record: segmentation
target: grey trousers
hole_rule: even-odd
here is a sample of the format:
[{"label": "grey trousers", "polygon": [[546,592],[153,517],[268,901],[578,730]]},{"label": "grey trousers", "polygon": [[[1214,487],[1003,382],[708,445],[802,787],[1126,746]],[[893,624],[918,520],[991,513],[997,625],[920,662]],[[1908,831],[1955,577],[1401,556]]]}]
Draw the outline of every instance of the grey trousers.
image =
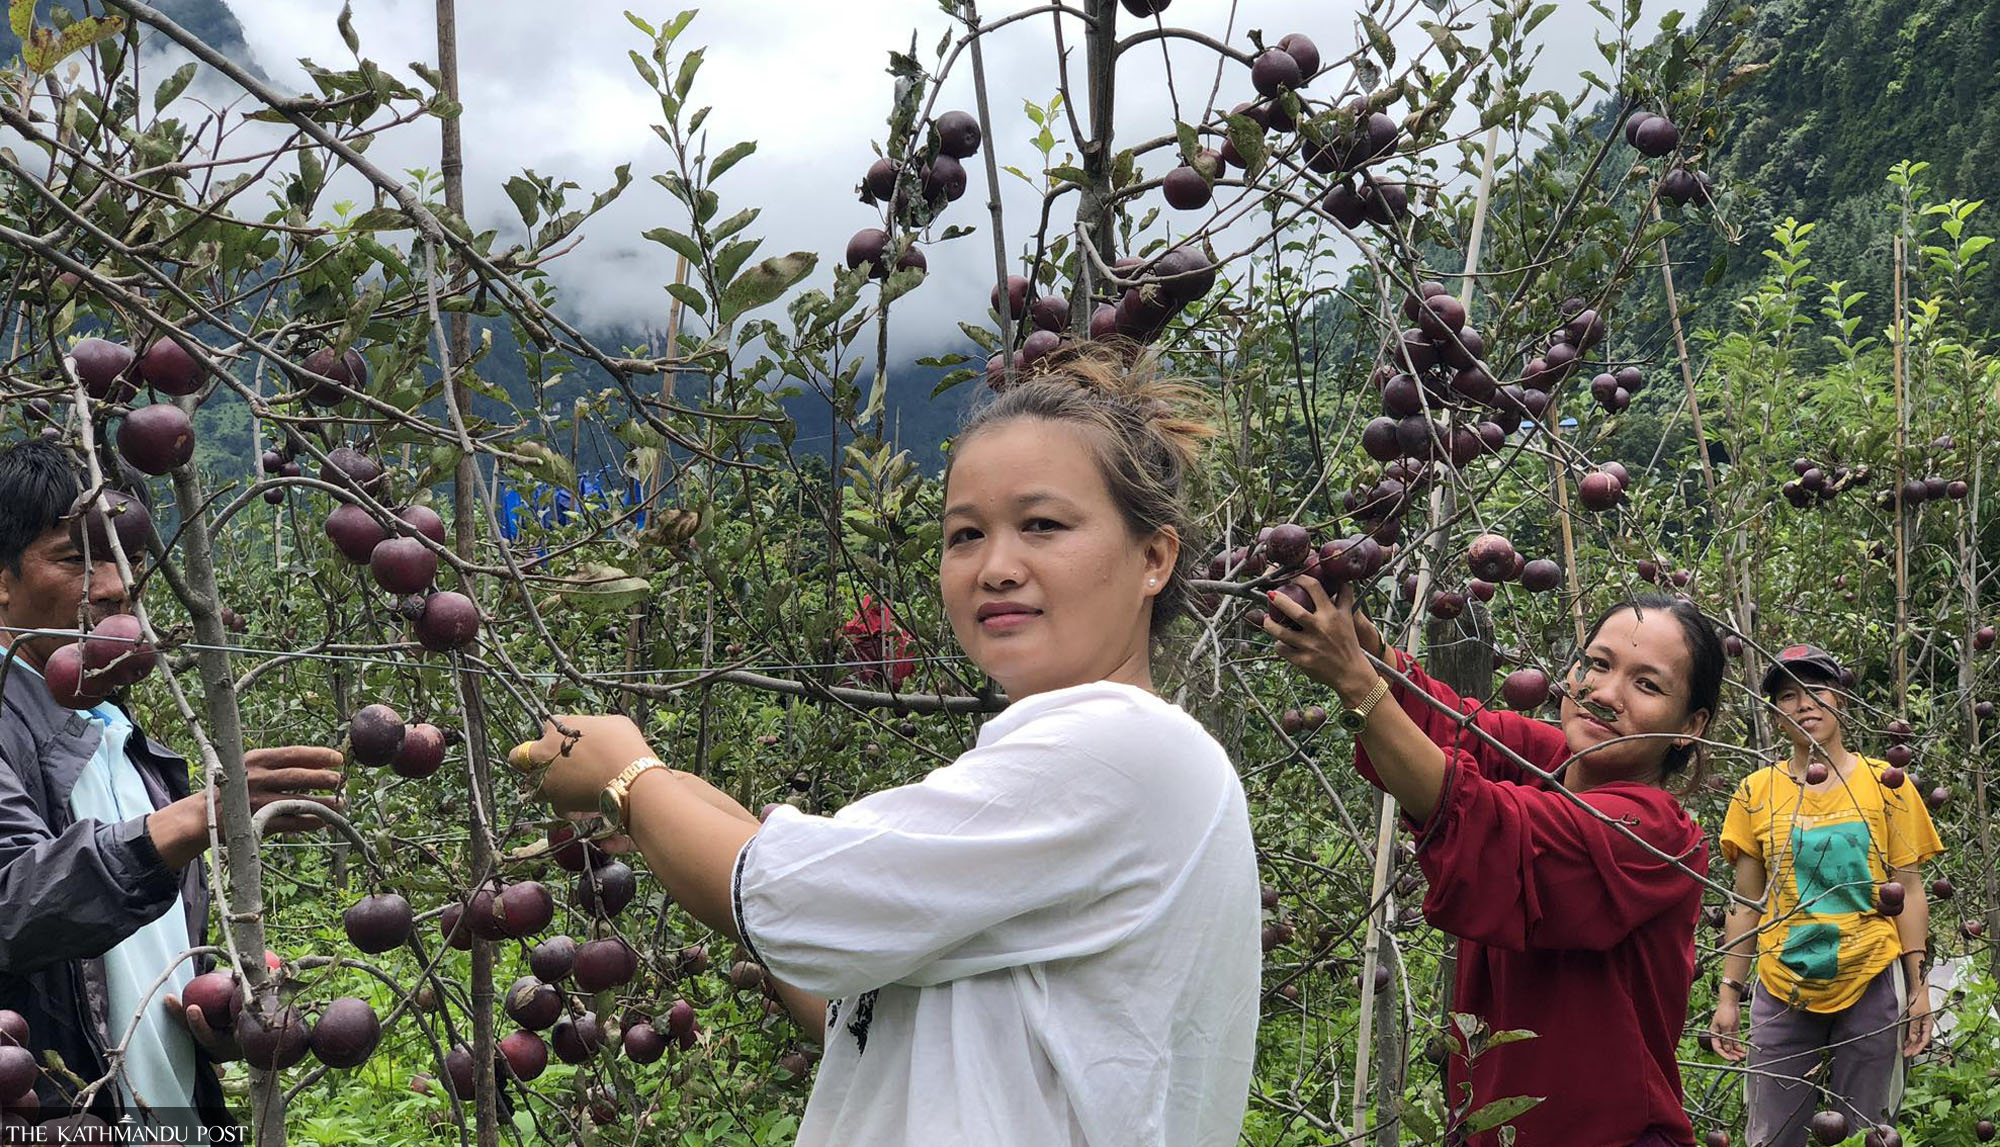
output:
[{"label": "grey trousers", "polygon": [[[1816,1013],[1791,1007],[1771,996],[1760,981],[1753,986],[1745,1098],[1748,1147],[1805,1147],[1808,1123],[1815,1112],[1827,1107],[1844,1111],[1854,1132],[1890,1121],[1901,1096],[1904,993],[1899,961],[1875,977],[1854,1004],[1837,1013]],[[1821,1068],[1821,1053],[1827,1054],[1831,1066]]]}]

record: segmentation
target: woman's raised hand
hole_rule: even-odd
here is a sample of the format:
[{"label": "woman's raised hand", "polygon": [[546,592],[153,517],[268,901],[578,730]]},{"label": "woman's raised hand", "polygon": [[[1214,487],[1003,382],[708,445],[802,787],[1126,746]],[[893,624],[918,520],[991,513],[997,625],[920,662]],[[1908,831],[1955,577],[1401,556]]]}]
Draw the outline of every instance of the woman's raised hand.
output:
[{"label": "woman's raised hand", "polygon": [[1341,583],[1337,597],[1330,599],[1318,579],[1301,574],[1290,583],[1304,592],[1310,604],[1303,606],[1286,594],[1272,590],[1264,630],[1276,640],[1278,654],[1312,679],[1335,690],[1348,700],[1358,699],[1371,689],[1379,675],[1363,651],[1381,656],[1384,642],[1375,627],[1357,608],[1352,583]]}]

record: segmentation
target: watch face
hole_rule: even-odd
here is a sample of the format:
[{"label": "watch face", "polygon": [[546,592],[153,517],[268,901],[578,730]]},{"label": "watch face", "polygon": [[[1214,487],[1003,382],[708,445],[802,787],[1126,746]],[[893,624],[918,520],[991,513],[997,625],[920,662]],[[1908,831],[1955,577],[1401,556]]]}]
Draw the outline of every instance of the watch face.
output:
[{"label": "watch face", "polygon": [[601,815],[614,824],[619,822],[621,810],[619,798],[608,787],[600,793],[599,802],[599,808]]},{"label": "watch face", "polygon": [[1345,709],[1339,716],[1339,722],[1343,728],[1351,732],[1359,732],[1366,724],[1367,717],[1353,709]]}]

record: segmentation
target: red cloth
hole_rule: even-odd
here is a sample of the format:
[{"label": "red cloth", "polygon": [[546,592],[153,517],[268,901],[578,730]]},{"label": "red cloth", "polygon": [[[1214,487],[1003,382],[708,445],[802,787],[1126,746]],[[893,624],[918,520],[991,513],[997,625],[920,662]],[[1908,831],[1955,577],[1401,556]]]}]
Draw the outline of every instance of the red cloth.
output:
[{"label": "red cloth", "polygon": [[[1455,1038],[1449,1076],[1454,1097],[1471,1081],[1473,1110],[1497,1098],[1526,1095],[1545,1099],[1514,1121],[1518,1147],[1627,1147],[1655,1127],[1677,1144],[1694,1144],[1675,1059],[1695,969],[1694,937],[1702,886],[1541,782],[1407,688],[1395,685],[1398,703],[1448,756],[1444,799],[1427,825],[1405,820],[1420,836],[1419,862],[1430,883],[1423,909],[1430,924],[1460,938],[1453,1010],[1480,1016],[1494,1032],[1525,1028],[1538,1037],[1489,1049],[1468,1070],[1464,1046]],[[1666,790],[1635,782],[1612,782],[1579,794],[1581,801],[1627,824],[1640,837],[1705,876],[1708,849],[1700,829]],[[1462,699],[1398,652],[1395,659],[1416,686],[1455,710],[1474,714],[1477,726],[1542,770],[1555,773],[1570,754],[1560,727]],[[1356,766],[1371,783],[1381,784],[1372,763],[1357,745]],[[1498,1144],[1495,1132],[1473,1137],[1475,1147]]]},{"label": "red cloth", "polygon": [[888,602],[876,603],[872,596],[865,594],[859,609],[843,626],[842,632],[848,639],[859,665],[852,676],[860,682],[883,681],[899,684],[913,674],[915,666],[908,654],[913,643],[908,633],[895,623]]}]

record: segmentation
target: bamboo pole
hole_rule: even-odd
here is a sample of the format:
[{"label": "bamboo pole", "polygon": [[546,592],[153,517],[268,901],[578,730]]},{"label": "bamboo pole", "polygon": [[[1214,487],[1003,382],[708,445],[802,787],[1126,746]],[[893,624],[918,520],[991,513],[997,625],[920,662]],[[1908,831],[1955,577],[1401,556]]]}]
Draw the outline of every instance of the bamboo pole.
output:
[{"label": "bamboo pole", "polygon": [[[1371,906],[1363,947],[1363,963],[1356,1052],[1355,1085],[1352,1100],[1352,1125],[1358,1133],[1362,1126],[1367,1102],[1374,1017],[1374,983],[1380,936],[1389,905],[1386,893],[1398,811],[1396,801],[1385,792],[1380,801],[1370,899]],[[1469,238],[1460,299],[1466,306],[1469,321],[1473,289],[1494,172],[1498,127],[1489,128]],[[1432,578],[1432,564],[1423,553],[1419,555],[1416,609],[1426,599]],[[1422,626],[1410,625],[1404,642],[1407,653],[1417,656],[1422,648]],[[1430,512],[1433,522],[1443,518],[1443,489],[1434,483],[1430,495]]]},{"label": "bamboo pole", "polygon": [[[1717,503],[1717,484],[1707,442],[1689,353],[1680,314],[1667,239],[1662,235],[1659,244],[1665,298],[1707,498],[1712,509]],[[1732,540],[1730,584],[1735,614],[1731,624],[1747,639],[1754,637],[1749,586],[1749,563],[1743,561],[1744,527],[1740,526]],[[1755,740],[1758,745],[1768,744],[1766,714],[1762,705],[1752,705],[1750,709]],[[1745,681],[1760,681],[1754,641],[1745,641]],[[1651,205],[1656,223],[1663,217],[1656,197]]]},{"label": "bamboo pole", "polygon": [[1904,240],[1900,230],[1893,240],[1893,264],[1892,268],[1894,316],[1892,327],[1894,396],[1896,412],[1896,465],[1895,530],[1896,621],[1893,646],[1896,683],[1896,706],[1898,718],[1908,720],[1908,679],[1907,646],[1908,627],[1907,536],[1913,509],[1902,495],[1902,487],[1907,478],[1908,412],[1906,390],[1906,337],[1904,283]]}]

